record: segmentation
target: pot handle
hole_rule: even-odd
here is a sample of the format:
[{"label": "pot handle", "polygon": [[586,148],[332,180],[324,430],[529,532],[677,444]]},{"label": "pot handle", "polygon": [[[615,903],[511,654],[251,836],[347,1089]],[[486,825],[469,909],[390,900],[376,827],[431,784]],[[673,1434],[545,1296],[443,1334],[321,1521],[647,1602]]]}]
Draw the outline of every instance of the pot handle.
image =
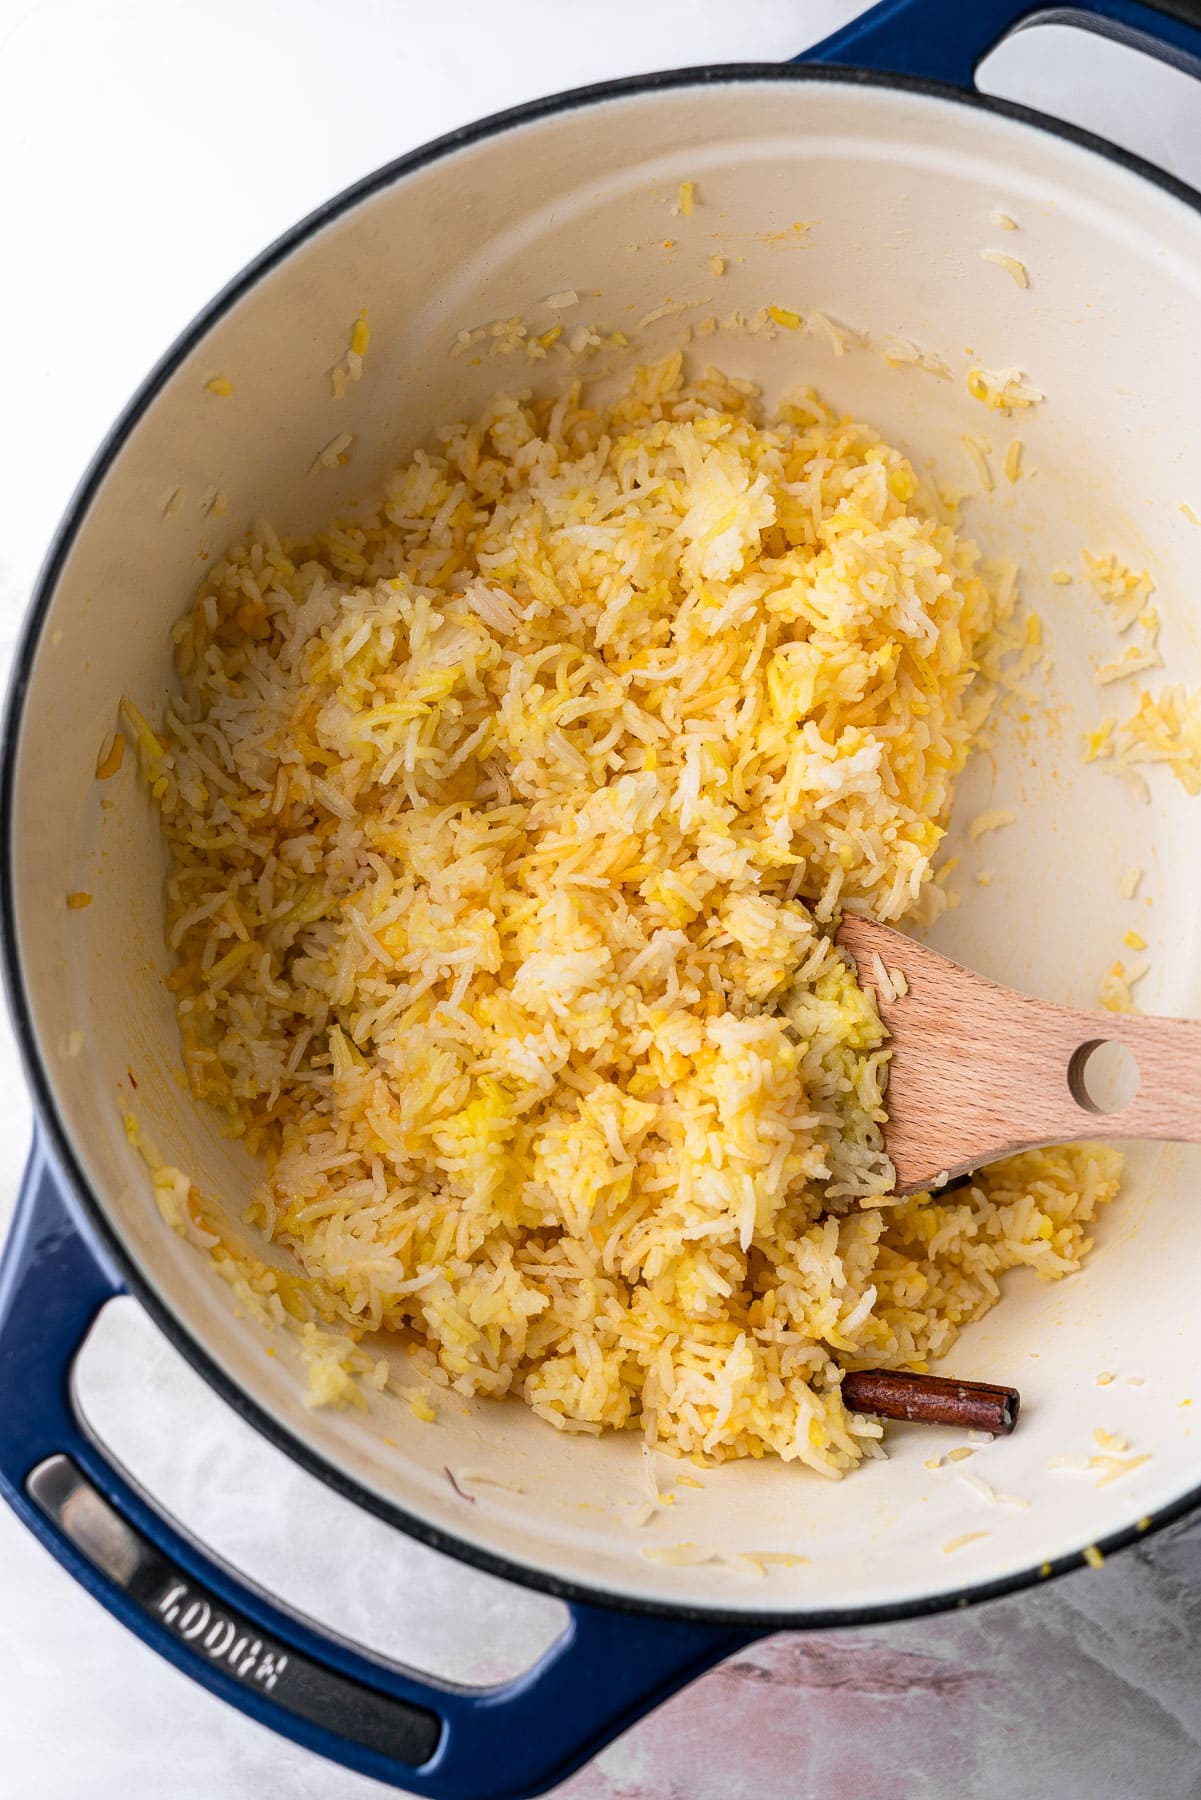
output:
[{"label": "pot handle", "polygon": [[372,1657],[282,1606],[192,1541],[156,1509],[81,1425],[71,1393],[73,1364],[95,1317],[124,1286],[80,1216],[66,1183],[36,1138],[0,1269],[0,1491],[55,1558],[107,1609],[168,1661],[252,1718],[345,1766],[436,1800],[502,1800],[541,1792],[562,1779],[650,1708],[759,1633],[665,1619],[641,1618],[572,1602],[568,1627],[534,1667],[512,1681],[482,1690],[443,1684]]},{"label": "pot handle", "polygon": [[937,80],[971,90],[978,65],[1013,29],[1030,24],[1069,24],[1088,28],[1201,78],[1201,4],[1196,0],[1165,0],[1162,5],[1143,4],[1140,0],[1077,0],[1067,5],[1046,4],[1046,0],[884,0],[794,60],[803,63],[839,64]]}]

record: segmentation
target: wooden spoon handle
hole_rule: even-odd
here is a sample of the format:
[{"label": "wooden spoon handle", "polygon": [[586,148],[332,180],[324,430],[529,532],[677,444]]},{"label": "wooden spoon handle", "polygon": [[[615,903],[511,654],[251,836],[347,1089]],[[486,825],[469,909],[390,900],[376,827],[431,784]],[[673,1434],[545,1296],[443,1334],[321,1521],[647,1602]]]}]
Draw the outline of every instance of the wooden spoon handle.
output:
[{"label": "wooden spoon handle", "polygon": [[[1201,1022],[1059,1007],[994,983],[875,923],[846,914],[837,936],[855,959],[862,980],[876,988],[878,1008],[892,1038],[886,1146],[896,1168],[898,1192],[912,1192],[1017,1151],[1084,1138],[1201,1141]],[[1093,1050],[1108,1041],[1123,1044],[1137,1060],[1140,1080],[1137,1095],[1119,1111],[1107,1114],[1093,1104],[1084,1085],[1084,1069]],[[906,995],[890,999],[873,971],[873,958],[880,953],[887,970],[901,969],[909,986]]]},{"label": "wooden spoon handle", "polygon": [[[1075,1012],[1064,1009],[1064,1022],[1080,1040],[1068,1061],[1067,1084],[1070,1097],[1082,1114],[1105,1123],[1092,1125],[1095,1133],[1114,1138],[1201,1141],[1201,1022],[1105,1012]],[[1131,1052],[1139,1068],[1139,1088],[1132,1100],[1118,1112],[1106,1113],[1092,1103],[1082,1081],[1089,1054],[1103,1042],[1119,1042]]]}]

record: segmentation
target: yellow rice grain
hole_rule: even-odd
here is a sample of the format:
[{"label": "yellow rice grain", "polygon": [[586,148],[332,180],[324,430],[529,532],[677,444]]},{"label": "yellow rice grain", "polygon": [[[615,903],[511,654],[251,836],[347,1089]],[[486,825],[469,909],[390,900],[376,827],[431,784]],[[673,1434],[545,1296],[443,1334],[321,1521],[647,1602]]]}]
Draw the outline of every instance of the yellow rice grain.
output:
[{"label": "yellow rice grain", "polygon": [[[711,371],[690,380],[676,352],[604,405],[577,383],[542,400],[503,395],[411,456],[371,508],[304,541],[283,542],[266,523],[213,564],[174,635],[179,679],[158,732],[129,700],[121,705],[168,841],[167,921],[184,1059],[193,1091],[262,1164],[249,1218],[288,1262],[284,1271],[212,1250],[220,1273],[268,1318],[302,1328],[312,1401],[350,1402],[400,1340],[427,1377],[466,1395],[516,1394],[556,1429],[590,1433],[629,1427],[700,1464],[769,1453],[837,1478],[874,1446],[840,1401],[843,1366],[927,1367],[998,1297],[1000,1276],[1021,1265],[1050,1280],[1078,1269],[1098,1207],[1115,1194],[1121,1159],[1099,1146],[1035,1152],[983,1172],[967,1190],[895,1199],[882,1137],[887,1049],[873,1003],[831,937],[841,903],[852,898],[886,920],[947,900],[932,874],[961,770],[1008,656],[1027,653],[1011,569],[986,579],[974,551],[928,508],[901,453],[800,389],[768,420],[751,385]],[[318,461],[337,464],[345,434]]]}]

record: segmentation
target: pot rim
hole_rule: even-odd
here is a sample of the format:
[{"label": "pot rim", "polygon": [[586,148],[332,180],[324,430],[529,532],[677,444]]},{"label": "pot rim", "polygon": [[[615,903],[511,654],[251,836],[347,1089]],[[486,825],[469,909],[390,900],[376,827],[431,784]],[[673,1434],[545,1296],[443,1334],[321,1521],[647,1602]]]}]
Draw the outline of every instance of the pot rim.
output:
[{"label": "pot rim", "polygon": [[[890,89],[1001,116],[1087,150],[1139,176],[1201,213],[1201,194],[1182,181],[1088,131],[1013,102],[930,79],[837,65],[754,62],[702,65],[606,80],[525,102],[456,128],[381,166],[316,207],[248,263],[189,323],[144,379],[96,451],[57,526],[32,591],[14,654],[0,737],[0,967],[37,1120],[79,1212],[129,1290],[176,1349],[237,1415],[326,1486],[427,1546],[492,1575],[570,1603],[599,1606],[635,1615],[759,1630],[844,1628],[922,1617],[1019,1592],[1084,1565],[1083,1548],[1003,1576],[898,1601],[803,1610],[747,1610],[629,1595],[592,1587],[516,1561],[422,1519],[373,1491],[304,1442],[241,1388],[174,1314],[124,1246],[84,1174],[57,1109],[53,1080],[39,1053],[22,967],[14,909],[14,824],[17,754],[32,665],[57,583],[97,492],[132,433],[178,369],[222,317],[272,269],[361,202],[459,150],[562,113],[656,91],[776,82]],[[1201,1482],[1144,1522],[1128,1524],[1100,1539],[1095,1547],[1107,1556],[1147,1537],[1201,1507]]]}]

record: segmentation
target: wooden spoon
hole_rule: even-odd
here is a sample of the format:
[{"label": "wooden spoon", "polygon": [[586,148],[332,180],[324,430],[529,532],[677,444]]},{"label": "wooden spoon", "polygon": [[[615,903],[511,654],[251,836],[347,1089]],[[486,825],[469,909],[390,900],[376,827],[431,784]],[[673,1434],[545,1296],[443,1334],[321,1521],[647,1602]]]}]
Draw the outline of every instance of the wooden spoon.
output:
[{"label": "wooden spoon", "polygon": [[[972,972],[887,926],[851,913],[844,915],[835,939],[854,959],[861,984],[872,988],[891,1040],[885,1144],[896,1170],[898,1193],[909,1193],[936,1185],[1014,1152],[1087,1137],[1201,1142],[1201,1022],[1071,1009],[1035,999]],[[1095,1051],[1108,1042],[1121,1044],[1135,1057],[1140,1077],[1137,1095],[1117,1111],[1107,1113],[1091,1099],[1085,1085],[1085,1068]],[[908,992],[890,998],[894,971],[903,974]]]}]

